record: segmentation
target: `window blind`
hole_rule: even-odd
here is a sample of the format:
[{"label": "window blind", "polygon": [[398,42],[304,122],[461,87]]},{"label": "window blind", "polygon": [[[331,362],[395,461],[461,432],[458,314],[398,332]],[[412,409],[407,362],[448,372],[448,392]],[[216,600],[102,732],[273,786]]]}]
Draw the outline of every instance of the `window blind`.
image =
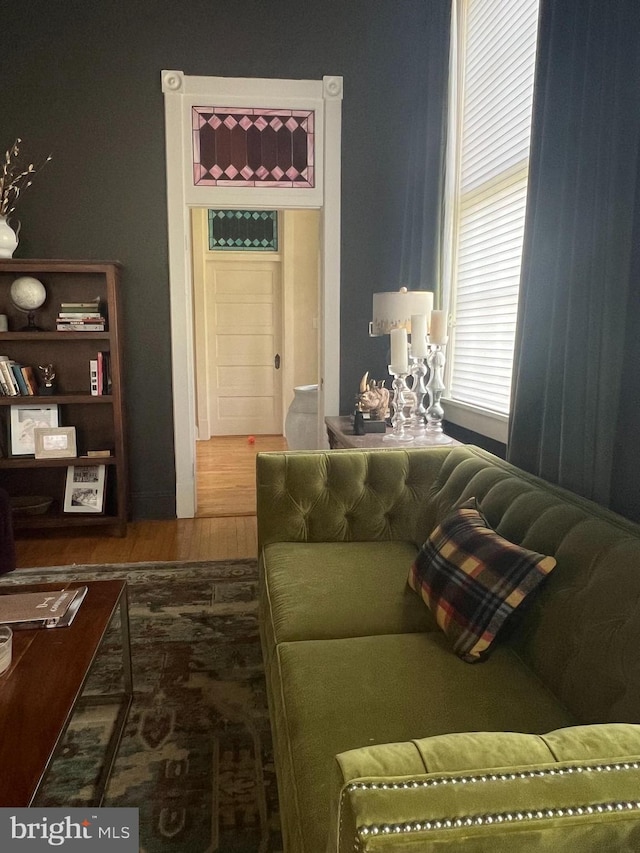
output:
[{"label": "window blind", "polygon": [[449,395],[452,400],[504,415],[509,412],[512,369],[525,213],[538,14],[538,0],[461,0],[458,21],[458,109],[454,136],[456,173],[454,187],[450,308],[453,320],[449,360]]}]

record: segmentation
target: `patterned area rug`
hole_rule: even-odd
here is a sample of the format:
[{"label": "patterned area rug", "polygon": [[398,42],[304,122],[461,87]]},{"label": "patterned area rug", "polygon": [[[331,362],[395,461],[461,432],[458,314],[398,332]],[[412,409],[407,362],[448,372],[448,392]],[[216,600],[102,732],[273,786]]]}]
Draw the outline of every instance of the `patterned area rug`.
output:
[{"label": "patterned area rug", "polygon": [[[17,570],[10,578],[17,583],[126,578],[128,587],[135,696],[103,805],[117,807],[132,806],[140,809],[140,850],[144,853],[219,851],[223,853],[275,853],[281,850],[277,794],[257,621],[257,569],[255,560],[196,563],[152,563]],[[113,709],[78,711],[69,729],[60,757],[55,761],[37,803],[42,806],[82,806],[90,801],[102,751],[110,733]],[[121,667],[120,625],[113,623],[90,675],[86,691],[93,693],[118,690]]]}]

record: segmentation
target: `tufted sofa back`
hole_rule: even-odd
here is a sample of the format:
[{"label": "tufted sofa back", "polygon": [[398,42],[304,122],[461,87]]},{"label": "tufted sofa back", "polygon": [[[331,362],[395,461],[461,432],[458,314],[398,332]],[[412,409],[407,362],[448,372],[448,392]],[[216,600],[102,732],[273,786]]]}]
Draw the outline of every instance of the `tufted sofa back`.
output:
[{"label": "tufted sofa back", "polygon": [[391,540],[412,541],[420,545],[432,525],[433,518],[429,492],[448,453],[421,451],[410,453],[402,450],[370,452],[347,451],[263,453],[257,455],[257,508],[259,548],[274,541],[356,541]]},{"label": "tufted sofa back", "polygon": [[258,454],[257,464],[258,539],[260,547],[272,541],[316,541],[405,540],[420,545],[443,516],[460,500],[475,496],[491,525],[507,539],[556,558],[557,564],[509,643],[580,722],[640,722],[640,527],[592,503],[526,473],[478,448],[465,446],[450,448]]}]

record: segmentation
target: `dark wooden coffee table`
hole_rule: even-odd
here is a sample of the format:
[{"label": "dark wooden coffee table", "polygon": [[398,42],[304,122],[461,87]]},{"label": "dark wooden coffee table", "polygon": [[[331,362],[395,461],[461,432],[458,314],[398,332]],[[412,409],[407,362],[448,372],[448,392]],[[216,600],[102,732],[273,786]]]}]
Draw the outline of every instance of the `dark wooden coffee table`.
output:
[{"label": "dark wooden coffee table", "polygon": [[118,710],[96,788],[96,806],[101,803],[130,707],[133,693],[126,582],[121,580],[58,582],[33,585],[10,585],[10,579],[0,586],[0,594],[88,586],[88,592],[70,627],[14,631],[12,665],[0,679],[0,807],[18,807],[32,805],[75,711],[81,701],[84,685],[110,623],[119,610],[122,642],[123,692],[101,696],[92,696],[85,701],[92,704],[117,703]]}]

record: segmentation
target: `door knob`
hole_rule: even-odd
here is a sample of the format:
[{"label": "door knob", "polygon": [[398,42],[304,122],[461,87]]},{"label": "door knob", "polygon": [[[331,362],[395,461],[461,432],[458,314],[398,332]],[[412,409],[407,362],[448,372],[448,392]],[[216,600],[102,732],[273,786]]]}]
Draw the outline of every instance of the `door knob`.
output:
[{"label": "door knob", "polygon": [[276,354],[274,360],[274,365],[276,370],[280,369],[280,365],[281,361],[280,354]]}]

